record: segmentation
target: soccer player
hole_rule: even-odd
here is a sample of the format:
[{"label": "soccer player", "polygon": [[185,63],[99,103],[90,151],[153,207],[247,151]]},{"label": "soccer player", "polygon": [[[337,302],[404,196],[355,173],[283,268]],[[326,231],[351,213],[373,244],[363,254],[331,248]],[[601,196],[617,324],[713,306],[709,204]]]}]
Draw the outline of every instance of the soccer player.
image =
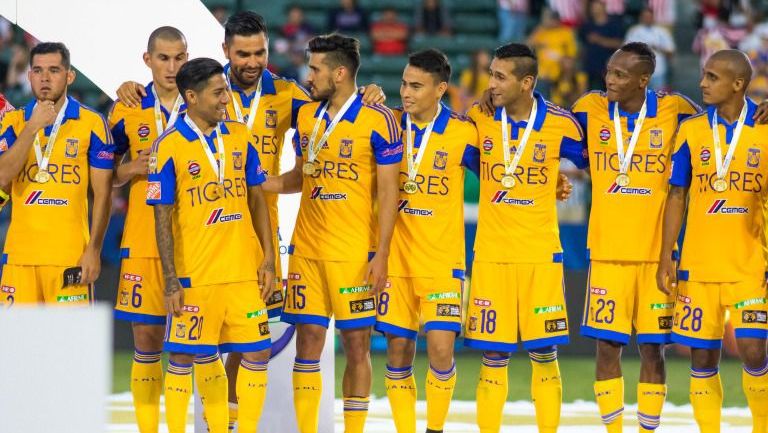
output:
[{"label": "soccer player", "polygon": [[[5,265],[2,274],[0,303],[7,305],[37,303],[68,305],[87,304],[93,300],[92,284],[100,274],[100,253],[110,213],[112,173],[114,161],[114,147],[104,117],[66,94],[68,87],[76,77],[71,67],[69,50],[62,43],[44,42],[31,49],[29,78],[34,98],[24,108],[6,113],[0,127],[0,189],[10,192],[15,202],[2,261]],[[88,185],[93,192],[93,206],[89,226]]]},{"label": "soccer player", "polygon": [[498,48],[492,61],[489,88],[496,109],[493,116],[482,114],[479,106],[473,107],[468,114],[477,125],[480,148],[480,215],[476,240],[472,282],[465,329],[465,346],[484,351],[477,392],[477,422],[482,433],[499,432],[502,420],[502,411],[508,388],[507,367],[509,356],[518,347],[518,332],[532,362],[533,372],[531,389],[540,432],[554,432],[558,428],[562,389],[555,346],[568,343],[568,329],[563,288],[562,249],[559,242],[555,198],[559,160],[565,156],[582,169],[587,163],[582,144],[583,133],[575,118],[566,111],[552,104],[533,91],[537,74],[537,62],[534,52],[526,45],[511,43]]},{"label": "soccer player", "polygon": [[[658,288],[667,295],[677,292],[671,341],[691,347],[690,397],[695,419],[702,433],[720,432],[720,420],[723,392],[718,370],[726,310],[730,314],[743,367],[742,384],[752,415],[753,433],[768,433],[768,360],[766,356],[766,340],[768,336],[768,308],[765,276],[766,270],[763,210],[768,166],[762,159],[768,126],[756,124],[753,118],[758,106],[745,96],[753,71],[747,56],[736,50],[723,50],[712,55],[704,66],[700,86],[707,111],[681,123],[676,139],[669,193],[665,204],[661,252],[657,277]],[[678,271],[671,255],[687,208],[687,219],[681,260]]]},{"label": "soccer player", "polygon": [[386,283],[391,237],[397,214],[398,176],[402,150],[399,127],[392,112],[383,105],[365,105],[356,89],[355,78],[360,65],[359,43],[356,39],[335,34],[315,37],[309,41],[309,89],[314,102],[302,106],[298,115],[295,139],[297,154],[296,166],[286,174],[270,178],[265,186],[268,190],[283,193],[302,192],[300,207],[290,250],[289,275],[283,320],[297,325],[297,352],[293,376],[295,409],[300,433],[317,432],[322,383],[319,362],[330,318],[335,315],[335,325],[340,331],[347,362],[343,382],[345,432],[362,433],[367,413],[371,383],[370,344],[371,327],[375,322],[375,297]]},{"label": "soccer player", "polygon": [[132,322],[135,351],[131,372],[131,389],[139,430],[143,433],[157,433],[159,425],[160,396],[162,389],[162,366],[160,362],[167,313],[164,305],[162,270],[154,234],[155,228],[152,207],[146,204],[147,177],[150,167],[149,160],[152,143],[166,130],[170,129],[185,109],[176,84],[176,74],[188,57],[186,39],[177,28],[165,26],[156,29],[150,34],[143,60],[152,72],[153,81],[146,86],[146,95],[137,106],[131,108],[118,99],[108,115],[108,122],[117,147],[116,155],[124,155],[117,168],[114,182],[117,187],[131,181],[128,210],[121,248],[121,270],[115,312],[116,318]]},{"label": "soccer player", "polygon": [[[0,126],[3,117],[6,112],[14,110],[14,107],[5,99],[4,95],[0,93]],[[8,201],[10,197],[9,193],[0,186],[0,212]],[[3,171],[3,166],[0,166],[0,171]]]},{"label": "soccer player", "polygon": [[661,245],[661,226],[675,132],[680,121],[700,111],[698,106],[681,94],[657,92],[647,86],[655,68],[655,54],[645,43],[631,42],[614,52],[607,65],[606,92],[593,91],[584,95],[574,104],[572,111],[586,133],[592,182],[592,200],[588,236],[590,269],[581,334],[597,340],[595,396],[608,433],[621,432],[623,427],[624,383],[621,367],[622,347],[628,344],[634,327],[641,357],[640,381],[637,392],[638,416],[641,432],[657,428],[666,393],[664,357],[664,345],[670,343],[674,295],[662,293],[655,289],[655,277]]},{"label": "soccer player", "polygon": [[396,222],[391,248],[388,285],[379,296],[376,330],[386,334],[388,343],[386,377],[385,382],[393,417],[398,433],[416,433],[416,384],[412,373],[416,339],[420,320],[424,321],[430,367],[426,377],[427,432],[442,432],[456,382],[456,371],[453,355],[456,336],[461,330],[461,302],[465,266],[463,206],[464,186],[464,167],[476,169],[479,165],[476,129],[469,119],[458,115],[440,102],[450,82],[451,67],[444,53],[431,49],[410,54],[400,89],[404,109],[394,111],[403,131],[406,150],[400,169],[400,184],[399,217]]},{"label": "soccer player", "polygon": [[241,432],[255,432],[266,393],[267,369],[271,343],[265,303],[274,289],[274,251],[268,212],[260,186],[265,179],[251,135],[243,123],[222,120],[229,98],[223,67],[214,60],[202,58],[189,61],[181,67],[176,77],[178,89],[187,105],[187,114],[181,118],[153,144],[146,202],[154,206],[157,245],[163,269],[165,303],[169,314],[164,349],[171,353],[165,380],[166,419],[170,433],[183,432],[192,385],[191,369],[194,358],[197,383],[210,433],[222,433],[228,431],[228,397],[227,380],[218,352],[238,351],[243,354],[236,387],[239,404],[244,408],[239,421]]}]

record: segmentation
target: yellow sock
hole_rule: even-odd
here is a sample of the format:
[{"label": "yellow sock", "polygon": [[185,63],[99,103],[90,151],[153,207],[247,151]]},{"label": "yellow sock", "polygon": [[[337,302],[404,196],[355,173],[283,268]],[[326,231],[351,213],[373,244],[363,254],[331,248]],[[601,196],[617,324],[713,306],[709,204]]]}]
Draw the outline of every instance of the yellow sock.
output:
[{"label": "yellow sock", "polygon": [[209,433],[228,433],[229,412],[228,405],[228,382],[224,366],[218,354],[213,355],[199,356],[195,358],[195,367],[194,371],[195,381],[203,405],[204,415],[208,425]]},{"label": "yellow sock", "polygon": [[660,417],[667,392],[667,388],[665,384],[644,383],[638,383],[637,396],[638,405],[637,414],[640,431],[654,431],[660,424]]},{"label": "yellow sock", "polygon": [[177,364],[170,360],[165,378],[164,387],[166,420],[168,427],[169,433],[185,433],[187,418],[187,411],[192,393],[193,384],[192,373],[192,364]]},{"label": "yellow sock", "polygon": [[138,428],[141,433],[157,433],[159,426],[160,396],[162,391],[162,366],[160,361],[162,352],[141,352],[135,351],[131,372],[131,390]]},{"label": "yellow sock", "polygon": [[343,397],[344,423],[344,433],[363,433],[364,427],[368,412],[369,397]]},{"label": "yellow sock", "polygon": [[427,374],[425,387],[426,391],[427,413],[427,430],[438,431],[442,431],[445,423],[456,384],[456,367],[454,362],[449,370],[445,371],[436,370],[431,364]]},{"label": "yellow sock", "polygon": [[322,391],[322,378],[319,364],[319,360],[304,360],[296,358],[294,363],[293,374],[292,374],[294,393],[294,405],[298,428],[299,433],[317,433],[318,427],[319,408]]},{"label": "yellow sock", "polygon": [[555,433],[560,423],[560,414],[562,399],[562,385],[557,357],[557,352],[555,348],[548,348],[529,352],[532,365],[531,393],[536,412],[536,416],[539,433]]},{"label": "yellow sock", "polygon": [[624,381],[623,377],[618,377],[613,379],[597,381],[594,384],[594,390],[601,417],[608,433],[621,433],[623,428],[624,394]]},{"label": "yellow sock", "polygon": [[386,365],[385,386],[388,399],[390,404],[392,417],[394,422],[397,433],[415,433],[416,429],[416,417],[415,408],[417,397],[417,391],[415,379],[412,373],[412,366],[399,368]]},{"label": "yellow sock", "polygon": [[494,358],[483,355],[482,363],[479,380],[476,393],[477,415],[477,423],[481,433],[498,433],[501,427],[504,403],[506,402],[508,391],[508,380],[507,369],[509,358],[505,357]]},{"label": "yellow sock", "polygon": [[238,404],[230,402],[229,405],[229,424],[228,428],[230,433],[235,431],[238,419]]},{"label": "yellow sock", "polygon": [[719,433],[720,429],[721,411],[723,396],[722,386],[717,368],[698,370],[691,368],[690,395],[690,399],[693,409],[694,417],[700,429],[700,433]]},{"label": "yellow sock", "polygon": [[267,388],[267,362],[252,362],[242,359],[239,369],[236,387],[237,391],[238,403],[243,409],[243,413],[239,420],[238,433],[256,433],[259,421],[261,416]]},{"label": "yellow sock", "polygon": [[743,381],[743,388],[752,414],[753,422],[753,433],[768,433],[768,360],[762,368],[754,369],[750,369],[745,366],[742,377]]}]

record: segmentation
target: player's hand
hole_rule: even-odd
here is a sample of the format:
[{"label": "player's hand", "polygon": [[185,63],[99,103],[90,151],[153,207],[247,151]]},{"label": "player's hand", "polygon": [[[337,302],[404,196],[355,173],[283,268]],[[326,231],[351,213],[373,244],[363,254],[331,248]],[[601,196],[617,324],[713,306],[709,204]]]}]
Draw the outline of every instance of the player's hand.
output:
[{"label": "player's hand", "polygon": [[768,123],[768,99],[764,99],[758,106],[754,113],[753,118],[758,124],[764,124]]},{"label": "player's hand", "polygon": [[142,149],[138,151],[138,155],[136,159],[132,160],[128,163],[129,168],[129,172],[131,176],[146,176],[149,172],[149,160],[151,149]]},{"label": "player's hand", "polygon": [[57,115],[53,101],[45,100],[38,100],[33,110],[29,122],[26,123],[37,130],[53,124]]},{"label": "player's hand", "polygon": [[129,81],[120,85],[116,92],[118,99],[130,108],[136,108],[141,102],[141,98],[147,96],[145,88],[140,83]]},{"label": "player's hand", "polygon": [[388,275],[388,256],[376,253],[368,265],[364,282],[365,285],[371,285],[373,294],[377,296],[385,287]]},{"label": "player's hand", "polygon": [[275,290],[275,268],[274,259],[269,259],[265,258],[262,262],[258,270],[258,283],[260,291],[260,294],[265,303],[271,298]]},{"label": "player's hand", "polygon": [[481,97],[478,101],[478,106],[481,112],[486,115],[493,115],[495,112],[495,106],[493,105],[491,93],[489,89],[486,89],[483,93]]},{"label": "player's hand", "polygon": [[166,286],[164,294],[166,310],[175,317],[181,317],[184,303],[184,290],[181,286],[177,278],[173,278],[166,280]]},{"label": "player's hand", "polygon": [[556,196],[558,200],[562,201],[566,201],[572,195],[573,185],[565,174],[559,172],[557,185],[556,190]]},{"label": "player's hand", "polygon": [[384,104],[386,100],[386,96],[382,88],[375,84],[369,84],[369,85],[360,87],[358,90],[363,96],[362,98],[362,102],[367,105],[380,104]]},{"label": "player's hand", "polygon": [[672,294],[677,288],[677,269],[675,261],[670,256],[665,258],[661,259],[659,263],[656,277],[658,289],[667,295]]},{"label": "player's hand", "polygon": [[98,250],[87,246],[78,263],[82,270],[81,275],[81,284],[85,285],[90,284],[95,282],[99,275],[101,266],[100,259],[100,254]]}]

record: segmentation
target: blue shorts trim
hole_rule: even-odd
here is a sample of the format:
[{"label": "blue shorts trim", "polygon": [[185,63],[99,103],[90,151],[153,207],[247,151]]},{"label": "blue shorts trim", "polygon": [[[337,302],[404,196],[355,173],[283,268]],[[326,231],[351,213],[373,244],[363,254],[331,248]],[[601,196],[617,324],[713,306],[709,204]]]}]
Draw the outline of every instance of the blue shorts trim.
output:
[{"label": "blue shorts trim", "polygon": [[412,340],[417,340],[418,331],[406,328],[400,327],[381,321],[376,321],[374,328],[374,330],[381,333],[386,335],[388,334],[393,336],[398,337],[406,338]]},{"label": "blue shorts trim", "polygon": [[218,346],[214,345],[193,345],[178,343],[168,342],[164,342],[163,348],[165,352],[176,353],[181,353],[201,355],[215,355],[218,351]]},{"label": "blue shorts trim", "polygon": [[268,311],[268,318],[270,319],[280,317],[282,314],[282,307],[278,308],[270,309]]},{"label": "blue shorts trim", "polygon": [[768,339],[768,329],[741,328],[735,328],[735,338],[749,338],[764,339]]},{"label": "blue shorts trim", "polygon": [[376,324],[376,316],[372,316],[368,317],[364,317],[355,319],[340,320],[336,319],[335,324],[336,329],[344,330],[349,329],[356,329],[360,328],[371,327]]},{"label": "blue shorts trim", "polygon": [[294,325],[299,324],[312,324],[322,326],[328,329],[330,321],[330,318],[324,316],[304,314],[294,314],[283,312],[281,316],[281,321]]},{"label": "blue shorts trim", "polygon": [[663,333],[661,334],[637,334],[636,338],[638,344],[671,344],[672,342],[671,333]]},{"label": "blue shorts trim", "polygon": [[623,345],[627,345],[630,340],[630,336],[631,335],[614,331],[603,330],[584,325],[580,326],[580,334],[585,337],[596,339],[606,340],[618,343]]},{"label": "blue shorts trim", "polygon": [[424,331],[427,332],[434,330],[447,331],[454,331],[458,336],[461,332],[461,324],[454,322],[429,321],[424,324]]},{"label": "blue shorts trim", "polygon": [[673,342],[689,347],[701,349],[721,349],[722,345],[722,340],[718,339],[702,339],[684,336],[673,332],[671,335],[671,338]]},{"label": "blue shorts trim", "polygon": [[166,316],[158,316],[138,313],[134,313],[118,310],[114,310],[114,318],[119,320],[126,321],[133,323],[142,323],[152,325],[166,325]]},{"label": "blue shorts trim", "polygon": [[257,352],[271,348],[271,339],[266,339],[257,342],[247,343],[226,343],[218,345],[220,353],[228,353],[233,352],[242,353]]},{"label": "blue shorts trim", "polygon": [[565,345],[569,343],[569,335],[560,335],[562,336],[551,337],[531,340],[523,341],[522,344],[523,348],[527,351],[529,351],[546,347]]},{"label": "blue shorts trim", "polygon": [[464,346],[474,349],[479,350],[502,352],[517,352],[517,343],[510,343],[492,342],[480,340],[465,338],[464,341]]}]

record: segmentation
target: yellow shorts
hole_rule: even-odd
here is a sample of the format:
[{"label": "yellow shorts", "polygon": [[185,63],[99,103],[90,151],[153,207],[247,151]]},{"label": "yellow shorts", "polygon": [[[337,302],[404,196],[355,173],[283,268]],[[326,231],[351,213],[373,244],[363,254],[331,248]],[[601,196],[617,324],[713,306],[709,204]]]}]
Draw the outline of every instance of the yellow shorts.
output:
[{"label": "yellow shorts", "polygon": [[184,303],[183,312],[180,317],[168,316],[168,324],[166,329],[164,350],[171,352],[202,354],[212,354],[218,352],[238,352],[242,353],[262,351],[271,347],[270,331],[265,303],[261,298],[258,283],[254,281],[232,283],[193,287],[184,290]]},{"label": "yellow shorts", "polygon": [[468,347],[488,351],[511,352],[517,350],[518,332],[524,349],[531,350],[569,343],[568,326],[564,292],[562,263],[523,264],[474,262],[467,311],[464,345]]},{"label": "yellow shorts", "polygon": [[0,279],[0,304],[9,307],[15,304],[39,304],[39,303],[76,306],[89,305],[93,300],[93,285],[76,285],[64,287],[63,272],[69,267],[61,266],[34,266],[5,264],[2,268],[2,275]]},{"label": "yellow shorts", "polygon": [[121,262],[120,277],[114,315],[116,319],[139,323],[155,325],[165,325],[167,314],[164,297],[164,280],[162,274],[162,266],[159,258],[123,258]]},{"label": "yellow shorts", "polygon": [[751,338],[768,339],[768,294],[764,279],[730,283],[712,283],[688,281],[679,281],[677,298],[674,313],[674,325],[672,333],[672,341],[689,347],[705,349],[720,349],[724,332],[725,314],[727,309],[730,315],[730,321],[735,331],[736,338]]},{"label": "yellow shorts", "polygon": [[383,333],[415,340],[418,334],[420,321],[423,320],[425,332],[436,330],[455,331],[458,335],[461,331],[461,314],[463,283],[463,272],[454,278],[390,277],[384,291],[380,294],[377,304],[377,317],[375,330]]},{"label": "yellow shorts", "polygon": [[657,262],[623,262],[591,261],[586,291],[585,306],[581,326],[581,334],[587,337],[611,341],[625,345],[629,343],[633,328],[637,334],[637,343],[642,344],[666,344],[671,343],[672,318],[674,305],[674,295],[667,295],[657,289],[656,280]]},{"label": "yellow shorts", "polygon": [[350,329],[366,327],[374,325],[376,320],[376,310],[375,299],[370,287],[363,284],[368,262],[339,262],[318,260],[295,256],[291,256],[289,261],[288,284],[282,316],[282,321],[293,324],[315,324],[328,328],[331,316],[335,317],[336,329]]}]

